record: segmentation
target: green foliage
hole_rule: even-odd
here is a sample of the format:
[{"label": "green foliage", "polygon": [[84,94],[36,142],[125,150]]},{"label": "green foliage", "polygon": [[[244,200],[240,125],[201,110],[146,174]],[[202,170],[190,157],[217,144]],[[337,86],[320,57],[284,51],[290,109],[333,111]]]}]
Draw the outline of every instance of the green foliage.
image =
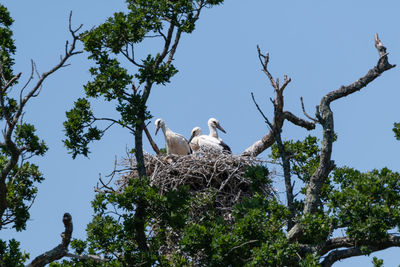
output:
[{"label": "green foliage", "polygon": [[[71,259],[69,260],[64,260],[60,262],[53,262],[48,265],[51,267],[67,267],[80,266],[93,267],[100,266],[98,262],[92,259],[84,259],[86,260],[78,259]],[[87,248],[87,243],[88,242],[77,239],[73,239],[70,244],[70,247],[75,255],[82,255],[88,252],[86,250]],[[114,265],[111,263],[103,266],[116,266],[114,267],[121,266],[121,265],[116,264]]]},{"label": "green foliage", "polygon": [[161,155],[167,155],[167,153],[166,148],[160,148],[160,151]]},{"label": "green foliage", "polygon": [[269,169],[264,166],[259,166],[252,166],[248,168],[248,169],[244,175],[245,178],[249,178],[252,182],[250,190],[256,193],[256,192],[261,193],[261,189],[267,185],[272,184],[271,180],[269,176]]},{"label": "green foliage", "polygon": [[115,99],[123,99],[126,87],[132,82],[132,76],[128,74],[126,69],[120,66],[120,63],[115,59],[110,59],[108,54],[104,53],[97,60],[98,67],[92,67],[90,70],[91,75],[95,77],[94,82],[88,82],[84,88],[87,96],[96,98],[102,96],[108,101]]},{"label": "green foliage", "polygon": [[[74,245],[78,254],[101,254],[110,260],[105,266],[131,265],[133,264],[177,266],[319,266],[321,255],[316,252],[301,254],[304,246],[321,244],[329,238],[335,229],[343,229],[349,238],[353,238],[365,254],[369,254],[374,250],[362,242],[384,240],[388,235],[388,230],[398,227],[400,220],[400,174],[384,169],[363,173],[350,168],[337,168],[326,182],[320,209],[312,214],[302,214],[302,199],[297,200],[295,221],[302,225],[303,234],[294,242],[288,242],[285,230],[290,214],[286,206],[281,204],[274,198],[266,198],[258,189],[261,185],[269,183],[269,170],[263,166],[253,166],[244,175],[255,183],[251,189],[254,193],[252,198],[245,198],[234,207],[229,220],[220,216],[215,208],[216,196],[211,189],[205,194],[192,194],[186,186],[160,194],[159,190],[146,179],[133,178],[121,192],[98,193],[92,204],[95,212],[93,220],[88,227],[88,239]],[[319,155],[317,139],[308,136],[305,140],[296,142],[290,141],[285,144],[296,162],[298,177],[306,182],[315,168],[315,162]],[[136,241],[135,219],[136,204],[142,200],[146,210],[145,223],[149,251],[140,250]],[[71,266],[71,261],[62,266]],[[381,261],[376,260],[377,267]]]},{"label": "green foliage", "polygon": [[16,144],[20,147],[25,147],[27,152],[29,152],[35,155],[38,155],[43,156],[48,149],[43,140],[39,140],[39,137],[34,134],[36,130],[34,126],[30,124],[24,123],[23,124],[19,124],[16,126],[15,135],[15,140]]},{"label": "green foliage", "polygon": [[170,82],[171,77],[175,75],[178,72],[173,65],[166,63],[161,65],[156,69],[153,69],[160,55],[157,55],[155,59],[149,54],[146,59],[142,61],[143,67],[138,69],[138,73],[134,76],[138,79],[139,83],[144,83],[148,81],[152,83],[161,84],[165,85],[165,84]]},{"label": "green foliage", "polygon": [[[43,156],[48,149],[44,141],[39,139],[39,138],[35,133],[36,129],[33,125],[26,123],[17,124],[14,131],[13,136],[14,141],[17,147],[22,151],[30,153],[32,155]],[[0,147],[1,154],[7,156],[11,155],[10,147],[4,143],[4,145]]]},{"label": "green foliage", "polygon": [[[10,179],[7,183],[7,200],[8,204],[7,211],[8,216],[7,216],[1,220],[2,225],[12,223],[12,227],[18,231],[25,230],[27,221],[30,217],[29,210],[31,203],[35,198],[37,193],[37,188],[33,183],[39,183],[44,180],[36,165],[26,162],[19,167],[15,166],[9,175]],[[3,168],[5,162],[4,157],[0,157],[0,168]]]},{"label": "green foliage", "polygon": [[[316,213],[302,215],[303,199],[299,198],[295,204],[297,216],[295,220],[302,225],[303,234],[294,242],[289,242],[286,237],[285,227],[290,216],[288,209],[273,198],[265,198],[259,190],[260,186],[269,183],[269,170],[263,166],[253,166],[246,172],[245,177],[251,179],[255,185],[250,188],[254,193],[253,197],[244,199],[234,207],[231,220],[227,220],[219,216],[214,204],[217,200],[211,190],[206,194],[189,194],[188,188],[183,187],[158,195],[159,190],[144,179],[132,179],[122,192],[98,194],[93,202],[95,213],[94,220],[88,225],[88,240],[80,245],[79,253],[87,253],[102,254],[111,260],[105,266],[139,264],[174,266],[181,265],[216,266],[318,266],[322,255],[315,253],[298,256],[301,250],[300,246],[320,244],[328,239],[335,229],[343,229],[349,238],[353,238],[365,254],[372,253],[371,247],[361,244],[369,241],[384,240],[388,235],[388,230],[398,227],[400,220],[400,174],[384,169],[363,173],[350,168],[337,168],[324,185],[320,206]],[[318,138],[308,136],[304,141],[285,141],[286,150],[290,152],[293,174],[306,184],[316,168],[319,158]],[[146,208],[145,224],[150,252],[141,251],[135,241],[135,219],[134,212],[139,201],[143,201]],[[271,157],[277,160],[279,156],[275,146]],[[164,252],[166,248],[172,249],[169,254]],[[374,264],[380,267],[380,261],[376,260]]]},{"label": "green foliage", "polygon": [[[275,198],[263,196],[259,188],[270,183],[268,169],[263,166],[250,167],[244,177],[252,180],[252,198],[245,198],[235,206],[229,218],[224,218],[217,212],[215,189],[206,189],[196,194],[184,186],[163,193],[145,177],[134,177],[121,190],[98,193],[92,203],[94,214],[92,222],[87,227],[87,241],[74,240],[71,245],[78,255],[92,254],[101,255],[109,261],[102,266],[160,265],[167,266],[317,266],[321,256],[318,252],[304,253],[303,248],[319,245],[330,237],[335,229],[342,229],[358,243],[386,239],[388,230],[400,226],[400,192],[399,175],[386,169],[364,173],[348,168],[339,168],[330,176],[325,178],[317,211],[311,214],[303,214],[304,200],[307,184],[318,166],[320,159],[319,139],[308,135],[303,141],[284,141],[284,147],[290,158],[292,176],[301,183],[295,189],[299,191],[294,202],[295,213],[293,219],[302,226],[302,235],[295,241],[288,242],[285,230],[291,215],[286,206],[278,202]],[[100,139],[105,131],[98,129],[95,123],[101,119],[95,117],[89,102],[89,98],[102,98],[113,103],[120,117],[116,119],[105,119],[128,129],[133,133],[138,145],[146,121],[151,118],[146,103],[153,85],[167,85],[178,71],[172,61],[181,33],[191,33],[195,28],[200,0],[126,0],[128,12],[118,12],[102,24],[82,34],[81,39],[94,65],[90,70],[93,79],[84,86],[86,97],[76,100],[74,108],[66,113],[67,119],[64,125],[67,138],[64,142],[74,158],[79,154],[88,155],[88,146],[91,141]],[[94,261],[73,259],[52,266],[99,266]],[[135,56],[136,47],[144,48],[144,42],[150,42],[150,37],[160,48],[143,52],[138,60]],[[144,226],[148,250],[141,249],[138,243],[137,225]],[[273,145],[271,157],[277,164],[280,160],[278,147]],[[224,1],[204,1],[205,6],[211,7]],[[395,124],[395,134],[400,137],[400,124]],[[361,246],[366,255],[371,252],[371,247]],[[137,152],[141,147],[134,147],[133,152]],[[9,113],[13,112],[12,99]],[[142,215],[135,216],[139,209]],[[131,64],[128,68],[126,62]]]},{"label": "green foliage", "polygon": [[[12,67],[14,64],[13,56],[16,50],[12,36],[13,34],[10,28],[13,22],[8,11],[4,6],[0,4],[0,62],[3,78],[0,82],[2,107],[0,109],[0,122],[2,122],[4,131],[3,134],[4,139],[0,143],[0,168],[2,171],[2,175],[1,179],[2,189],[6,191],[6,204],[2,204],[2,212],[0,220],[0,229],[6,225],[10,225],[18,231],[26,229],[26,223],[29,218],[29,209],[37,193],[36,183],[40,183],[43,179],[42,175],[39,171],[37,166],[26,161],[26,159],[35,156],[43,156],[48,149],[43,140],[40,140],[36,133],[36,129],[32,124],[24,123],[19,115],[23,113],[21,105],[18,101],[8,95],[11,88],[16,82],[3,89],[5,84],[9,82],[13,77],[13,72]],[[14,241],[10,241],[9,246],[10,251],[17,250],[18,244]],[[3,253],[6,253],[5,244],[3,244]]]},{"label": "green foliage", "polygon": [[[0,3],[0,62],[2,66],[4,76],[6,80],[10,80],[13,76],[12,66],[14,65],[14,60],[11,56],[15,54],[16,49],[13,38],[12,39],[13,34],[10,28],[13,22],[13,20],[10,15],[7,9]],[[2,80],[0,82],[0,86],[4,85]]]},{"label": "green foliage", "polygon": [[24,263],[29,257],[29,254],[25,253],[21,253],[19,247],[20,243],[17,241],[13,239],[9,240],[8,243],[0,239],[0,265],[2,266],[6,266],[21,267],[25,266]]},{"label": "green foliage", "polygon": [[[94,219],[88,226],[88,243],[81,241],[74,245],[78,253],[92,253],[104,255],[111,260],[106,266],[113,266],[118,263],[124,265],[129,265],[141,263],[147,265],[161,263],[170,266],[198,264],[202,266],[264,266],[279,265],[297,262],[297,244],[288,242],[282,227],[289,214],[288,210],[274,199],[266,199],[262,194],[255,192],[254,197],[245,199],[235,207],[232,214],[235,224],[231,223],[218,216],[214,207],[215,198],[203,198],[189,194],[189,188],[181,187],[176,190],[171,190],[162,195],[158,194],[158,189],[150,184],[147,179],[132,179],[127,187],[121,192],[98,193],[92,203],[95,213]],[[148,243],[151,249],[151,253],[140,251],[135,241],[134,215],[135,203],[143,198],[147,209],[146,226],[153,234],[148,233]],[[248,175],[256,181],[269,172],[263,167],[257,167],[249,170]],[[158,254],[167,244],[176,246],[180,249],[175,251],[168,257],[163,254]],[[204,218],[200,221],[194,217],[188,215],[195,214]],[[191,213],[193,207],[198,209],[197,213]],[[209,215],[204,216],[198,212],[204,212]],[[171,228],[174,234],[171,236]]]},{"label": "green foliage", "polygon": [[373,258],[372,262],[374,267],[382,267],[384,262],[383,261],[382,259],[378,259],[377,257],[373,257]]},{"label": "green foliage", "polygon": [[319,263],[320,256],[319,255],[311,254],[307,254],[303,259],[302,258],[298,264],[299,267],[320,267],[321,265]]},{"label": "green foliage", "polygon": [[399,140],[400,140],[400,123],[394,123],[394,126],[393,131],[395,134],[396,139]]},{"label": "green foliage", "polygon": [[[152,118],[146,105],[153,84],[166,85],[178,71],[172,63],[173,57],[180,38],[181,33],[192,33],[199,15],[198,10],[199,6],[206,7],[221,4],[222,0],[205,1],[191,0],[168,1],[164,0],[127,0],[127,12],[117,12],[102,24],[82,34],[81,38],[85,49],[89,54],[89,59],[93,60],[96,65],[89,69],[93,79],[84,86],[87,99],[102,97],[109,102],[114,101],[116,104],[115,109],[120,114],[120,118],[111,120],[115,123],[127,128],[134,134],[138,125],[138,131],[142,131],[146,120]],[[75,108],[67,113],[67,120],[64,125],[67,138],[64,142],[74,158],[79,154],[87,156],[89,152],[88,145],[91,141],[100,139],[104,131],[100,131],[93,125],[97,120],[89,110],[88,100],[79,99],[75,104]],[[139,46],[143,46],[144,40],[150,40],[160,46],[159,52],[151,52],[139,60],[135,56],[135,49]],[[122,59],[131,64],[128,68],[124,65]],[[138,82],[139,86],[133,86],[134,82]],[[138,89],[143,86],[143,90]]]},{"label": "green foliage", "polygon": [[333,214],[338,219],[338,227],[345,228],[348,236],[359,241],[372,240],[382,240],[388,237],[387,231],[400,226],[400,175],[385,168],[381,170],[375,170],[365,173],[349,168],[338,168],[334,173],[334,181],[337,185],[336,189],[331,192],[329,206]]},{"label": "green foliage", "polygon": [[[149,222],[157,220],[157,234],[149,238],[149,244],[153,251],[157,251],[166,241],[169,233],[164,230],[173,228],[178,231],[184,227],[187,216],[189,194],[187,187],[181,187],[176,190],[172,190],[163,195],[158,194],[158,189],[150,185],[148,179],[132,179],[127,187],[121,192],[112,192],[105,194],[98,194],[92,204],[95,211],[95,215],[92,222],[88,226],[88,252],[105,254],[105,256],[122,264],[130,265],[130,264],[144,261],[153,263],[158,260],[155,254],[149,254],[139,250],[137,244],[134,242],[136,234],[135,229],[135,219],[134,215],[136,207],[134,204],[143,199],[145,200],[147,227]],[[110,215],[109,210],[116,211]],[[121,257],[115,257],[115,255],[121,255]]]},{"label": "green foliage", "polygon": [[4,107],[4,111],[2,107],[0,107],[0,120],[4,120],[4,113],[9,114],[10,117],[14,115],[17,110],[18,106],[18,105],[15,99],[5,96],[5,102],[7,103]]},{"label": "green foliage", "polygon": [[[291,140],[283,142],[285,151],[290,155],[291,169],[292,173],[304,182],[308,182],[311,176],[315,170],[318,166],[319,160],[319,154],[320,150],[319,145],[319,138],[308,135],[303,141],[293,141]],[[275,143],[271,149],[271,153],[270,157],[275,161],[280,160],[280,156],[278,147]]]},{"label": "green foliage", "polygon": [[195,264],[202,266],[274,266],[283,265],[283,263],[293,262],[296,257],[296,244],[289,244],[282,229],[282,222],[288,217],[288,212],[286,208],[278,203],[273,199],[265,199],[261,194],[256,194],[254,198],[245,200],[236,206],[233,214],[235,223],[231,225],[223,219],[219,217],[215,217],[208,220],[197,223],[188,224],[184,231],[181,243],[182,250],[190,255],[195,259]]},{"label": "green foliage", "polygon": [[335,218],[331,218],[326,214],[322,212],[318,213],[310,214],[306,214],[300,217],[298,221],[303,227],[303,234],[298,241],[304,244],[316,244],[324,241],[330,236],[331,232],[330,228]]},{"label": "green foliage", "polygon": [[[320,160],[320,140],[316,137],[308,135],[304,140],[298,140],[296,141],[290,140],[283,142],[284,148],[289,157],[291,168],[292,179],[295,180],[294,177],[297,177],[300,181],[300,193],[305,196],[306,190],[306,185],[317,168]],[[326,201],[329,193],[332,189],[330,181],[331,177],[327,177],[321,191],[321,201]],[[304,206],[303,198],[297,197],[294,201],[295,210],[297,215],[301,217]],[[271,148],[271,154],[270,156],[275,163],[281,164],[279,151],[277,146],[275,143]],[[321,209],[319,212],[323,212]]]},{"label": "green foliage", "polygon": [[[74,103],[75,107],[66,113],[68,120],[64,123],[64,127],[66,135],[69,138],[64,140],[63,141],[66,147],[71,150],[73,159],[79,154],[87,156],[89,152],[88,143],[94,140],[98,140],[101,138],[102,132],[96,127],[91,126],[93,118],[93,114],[90,108],[90,104],[86,99],[80,98]],[[88,128],[87,132],[85,132],[85,128]]]},{"label": "green foliage", "polygon": [[[79,154],[88,155],[89,151],[88,146],[91,141],[100,139],[105,130],[99,130],[95,125],[96,121],[107,120],[129,129],[135,136],[135,145],[140,144],[145,123],[151,116],[146,104],[153,84],[167,85],[178,71],[172,63],[175,51],[182,33],[189,33],[193,31],[199,15],[199,6],[208,7],[222,3],[224,1],[200,1],[196,0],[160,1],[127,0],[128,12],[117,12],[104,23],[81,35],[85,50],[89,53],[89,58],[96,64],[90,70],[93,79],[85,85],[86,99],[80,99],[75,103],[75,107],[67,113],[67,120],[64,125],[67,138],[64,143],[74,158]],[[193,212],[191,203],[195,202],[204,205],[209,204],[210,199],[192,198],[184,186],[160,195],[159,190],[150,184],[147,178],[141,177],[131,180],[122,192],[110,192],[98,194],[92,203],[95,213],[93,220],[88,226],[87,231],[88,235],[87,242],[83,253],[101,254],[110,261],[107,265],[112,266],[120,264],[124,266],[140,265],[169,264],[172,260],[176,263],[187,263],[188,257],[178,254],[173,254],[169,257],[158,254],[173,238],[176,230],[180,234],[187,225],[188,213]],[[113,103],[120,117],[116,119],[107,118],[97,119],[90,108],[89,98],[100,98]],[[157,53],[152,48],[141,60],[135,57],[135,49],[148,39],[161,46]],[[139,225],[152,232],[146,234],[149,251],[142,251],[136,241],[140,233],[136,233]],[[135,216],[138,205],[142,208],[141,217]],[[125,66],[123,60],[132,64],[129,68]],[[134,151],[142,149],[139,145]],[[138,162],[143,159],[137,158]]]}]

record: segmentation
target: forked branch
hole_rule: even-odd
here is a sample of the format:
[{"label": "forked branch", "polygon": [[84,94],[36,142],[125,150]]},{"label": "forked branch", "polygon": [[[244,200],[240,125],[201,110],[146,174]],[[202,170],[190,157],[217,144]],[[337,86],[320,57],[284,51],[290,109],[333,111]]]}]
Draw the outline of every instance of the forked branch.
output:
[{"label": "forked branch", "polygon": [[295,115],[288,111],[283,110],[284,105],[284,101],[283,94],[284,90],[291,81],[291,79],[286,75],[284,75],[284,81],[282,85],[279,84],[279,79],[274,79],[274,78],[268,69],[269,58],[269,54],[267,52],[265,55],[261,53],[259,46],[257,46],[258,57],[262,66],[262,71],[265,73],[274,89],[275,95],[274,99],[272,100],[274,107],[275,112],[271,124],[273,126],[270,130],[262,139],[257,141],[243,152],[241,156],[256,156],[258,155],[270,147],[275,141],[275,135],[272,129],[274,128],[280,133],[283,126],[285,120],[288,120],[294,124],[309,130],[315,129],[315,122],[310,122],[303,119]]},{"label": "forked branch", "polygon": [[[319,165],[311,177],[306,190],[305,204],[303,212],[305,214],[313,213],[317,211],[318,204],[320,200],[320,196],[321,190],[329,174],[335,166],[333,160],[331,160],[332,146],[334,139],[334,124],[333,113],[330,107],[331,102],[356,92],[367,86],[367,85],[378,77],[384,72],[396,66],[390,64],[388,61],[386,50],[379,38],[377,34],[375,36],[375,46],[377,49],[379,54],[379,58],[376,66],[369,70],[366,75],[351,84],[346,86],[342,86],[338,89],[330,92],[323,97],[320,104],[317,108],[316,116],[319,117],[319,122],[323,128],[323,136],[320,153],[320,160]],[[302,232],[301,225],[297,224],[288,232],[287,237],[289,240],[293,240],[300,236]]]}]

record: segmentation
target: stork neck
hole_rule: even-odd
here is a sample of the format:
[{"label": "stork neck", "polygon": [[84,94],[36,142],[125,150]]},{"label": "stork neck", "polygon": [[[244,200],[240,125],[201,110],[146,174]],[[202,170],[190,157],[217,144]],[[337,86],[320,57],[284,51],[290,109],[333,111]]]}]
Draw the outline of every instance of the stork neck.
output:
[{"label": "stork neck", "polygon": [[216,128],[210,125],[209,126],[209,132],[210,130],[209,136],[213,137],[218,139],[218,134]]},{"label": "stork neck", "polygon": [[161,124],[161,128],[163,132],[164,136],[166,136],[167,131],[171,131],[170,130],[164,123],[162,126]]}]

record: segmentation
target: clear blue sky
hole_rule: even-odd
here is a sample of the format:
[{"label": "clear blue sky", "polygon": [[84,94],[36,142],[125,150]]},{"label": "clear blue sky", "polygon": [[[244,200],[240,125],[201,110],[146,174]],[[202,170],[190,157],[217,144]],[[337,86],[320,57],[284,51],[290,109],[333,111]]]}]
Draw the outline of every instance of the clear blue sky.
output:
[{"label": "clear blue sky", "polygon": [[[272,116],[272,107],[268,99],[274,94],[266,77],[261,71],[256,51],[257,44],[265,51],[270,51],[270,70],[276,78],[286,74],[293,79],[285,93],[286,109],[302,116],[299,98],[303,96],[307,110],[312,115],[323,94],[357,80],[376,64],[378,57],[372,36],[377,32],[388,49],[390,63],[400,64],[400,1],[344,0],[331,1],[309,0],[297,1],[235,0],[213,9],[204,11],[194,33],[182,38],[175,60],[179,72],[166,87],[155,87],[149,100],[149,106],[155,118],[162,117],[171,129],[188,137],[193,126],[199,126],[206,130],[208,117],[218,118],[227,133],[221,136],[235,153],[240,153],[265,134],[268,129],[251,101],[250,93],[254,92],[259,103],[267,115]],[[71,212],[74,224],[74,238],[84,238],[86,225],[91,219],[92,210],[89,204],[94,195],[93,190],[100,174],[104,177],[113,169],[114,161],[124,156],[127,147],[132,148],[134,139],[124,130],[116,128],[109,132],[102,141],[92,145],[90,159],[78,158],[73,161],[60,141],[64,138],[62,123],[65,119],[65,111],[71,108],[75,99],[83,95],[82,85],[90,79],[87,55],[78,55],[71,60],[72,65],[58,72],[47,80],[41,95],[27,105],[25,120],[36,125],[40,137],[44,139],[50,148],[44,158],[35,158],[46,179],[39,187],[38,196],[31,210],[31,218],[25,232],[2,231],[1,238],[17,238],[32,258],[58,244],[63,227],[61,219],[64,212]],[[362,91],[334,103],[335,128],[339,138],[334,145],[333,158],[339,166],[346,165],[363,170],[386,167],[400,171],[399,156],[400,143],[394,139],[391,129],[394,121],[400,121],[399,67],[384,74]],[[15,70],[23,72],[23,81],[29,76],[31,58],[35,61],[40,72],[44,72],[56,63],[69,36],[67,28],[69,11],[73,10],[73,25],[84,24],[84,29],[89,29],[117,11],[124,10],[124,1],[89,0],[81,1],[42,0],[38,1],[18,0],[2,0],[16,22],[13,27],[17,50]],[[372,255],[385,258],[385,266],[399,266],[399,247]],[[308,134],[305,130],[286,123],[283,134],[285,139],[301,138]],[[335,266],[371,266],[371,258],[358,257],[335,264]],[[113,114],[112,109],[107,103],[98,102],[96,111],[103,115]],[[155,140],[161,147],[165,143],[160,134]],[[321,126],[310,133],[320,137]],[[153,152],[147,142],[145,150]],[[155,132],[152,123],[149,131]]]}]

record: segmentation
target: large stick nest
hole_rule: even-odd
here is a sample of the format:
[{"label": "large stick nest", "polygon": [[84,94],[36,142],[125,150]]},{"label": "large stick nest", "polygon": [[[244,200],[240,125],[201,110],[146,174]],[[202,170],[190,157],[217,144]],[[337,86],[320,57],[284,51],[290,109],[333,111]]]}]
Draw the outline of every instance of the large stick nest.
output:
[{"label": "large stick nest", "polygon": [[[251,198],[255,191],[250,189],[252,185],[254,190],[254,180],[244,176],[250,166],[265,165],[265,162],[253,157],[243,157],[230,154],[209,152],[207,153],[195,154],[184,156],[154,156],[149,154],[145,154],[145,161],[148,177],[150,177],[151,183],[159,188],[159,193],[162,194],[172,189],[176,189],[181,185],[189,186],[190,192],[198,201],[197,206],[193,207],[193,211],[200,215],[202,210],[207,212],[205,202],[214,201],[213,206],[217,209],[218,213],[226,219],[230,219],[232,207],[239,202],[245,197]],[[136,160],[133,158],[128,158],[122,163],[133,170],[117,179],[117,183],[120,189],[126,185],[129,179],[133,179],[137,177],[136,166]],[[274,191],[269,183],[259,184],[258,190],[267,196],[274,196]]]},{"label": "large stick nest", "polygon": [[[164,195],[168,191],[176,189],[181,186],[188,186],[192,198],[188,212],[188,223],[192,222],[195,223],[201,222],[205,217],[214,216],[222,216],[227,223],[234,224],[234,219],[232,215],[233,206],[241,201],[245,196],[251,198],[256,191],[261,192],[267,197],[276,197],[275,193],[271,185],[271,181],[270,177],[264,177],[263,182],[258,182],[244,174],[253,166],[265,165],[266,162],[256,158],[250,157],[243,157],[230,154],[208,152],[204,153],[184,156],[156,156],[145,153],[145,165],[151,184],[157,187],[160,194]],[[180,230],[176,230],[169,227],[162,230],[166,235],[165,243],[160,249],[160,253],[169,257],[175,252],[179,250],[178,244],[182,234]],[[117,185],[118,191],[122,191],[128,183],[130,179],[135,179],[139,176],[136,170],[137,163],[134,157],[127,157],[122,163],[128,171],[116,181]],[[152,231],[158,232],[162,227],[156,218],[151,225]],[[256,184],[258,188],[254,188]]]}]

